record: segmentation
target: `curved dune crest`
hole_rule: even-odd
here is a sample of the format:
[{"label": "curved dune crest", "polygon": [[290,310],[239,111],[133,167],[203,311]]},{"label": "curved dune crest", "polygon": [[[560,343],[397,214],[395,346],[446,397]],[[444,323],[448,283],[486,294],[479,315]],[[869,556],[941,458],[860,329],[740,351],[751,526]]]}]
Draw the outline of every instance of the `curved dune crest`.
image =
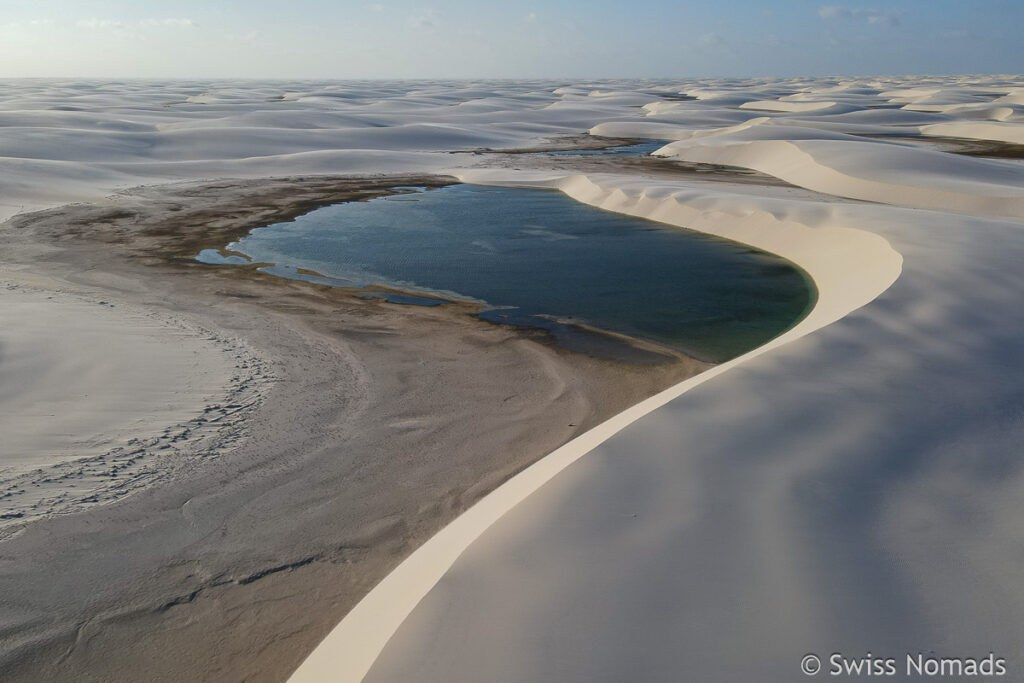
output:
[{"label": "curved dune crest", "polygon": [[648,137],[653,139],[674,140],[687,140],[727,134],[744,130],[771,121],[766,117],[755,117],[731,126],[711,128],[688,129],[676,123],[660,123],[640,121],[627,121],[602,123],[590,129],[589,133],[593,135],[611,137]]},{"label": "curved dune crest", "polygon": [[[895,582],[881,584],[895,598],[873,618],[871,605],[855,609],[857,623],[837,623],[816,606],[860,597],[879,571],[868,558],[817,559],[805,534],[841,553],[848,551],[831,528],[864,533],[857,511],[803,524],[795,510],[820,507],[816,486],[839,486],[835,479],[794,491],[795,482],[805,486],[805,467],[843,466],[818,456],[814,444],[860,461],[886,426],[884,409],[858,402],[856,391],[879,395],[880,405],[914,415],[901,391],[890,397],[874,371],[857,381],[866,353],[876,354],[882,367],[908,367],[909,387],[928,380],[914,358],[935,353],[941,360],[982,331],[938,333],[947,303],[958,311],[955,292],[933,280],[962,253],[995,249],[974,241],[966,227],[1006,235],[1006,224],[893,207],[832,203],[827,198],[729,188],[617,176],[577,176],[558,179],[537,174],[463,173],[472,182],[556,187],[583,202],[728,237],[779,253],[804,267],[819,285],[819,303],[804,322],[766,346],[655,397],[572,442],[510,481],[423,546],[361,602],[295,674],[294,681],[321,680],[406,680],[414,671],[427,681],[495,673],[496,680],[542,680],[562,672],[568,680],[591,680],[599,672],[625,679],[639,668],[668,675],[682,670],[675,656],[682,646],[696,675],[717,676],[724,657],[732,657],[737,672],[763,672],[763,680],[789,680],[801,653],[844,635],[875,651],[879,641],[864,638],[863,631],[901,643],[919,643],[888,633],[885,623],[911,624],[916,638],[934,623],[910,607]],[[620,120],[594,126],[592,134],[674,139],[657,156],[758,170],[817,192],[895,205],[988,216],[1024,217],[1021,168],[1013,163],[961,157],[916,146],[865,139],[856,135],[913,133],[932,116],[955,118],[978,100],[972,91],[928,86],[882,93],[896,99],[949,109],[943,113],[879,110],[836,115],[768,116],[752,125],[710,123],[730,116],[715,106],[737,106],[727,91],[698,94],[701,106],[648,106],[647,115],[662,121]],[[802,355],[780,345],[798,340],[812,366],[858,388],[851,396],[820,396],[833,409],[845,405],[840,422],[815,408],[814,377],[800,379],[775,411],[774,392],[757,379],[784,375],[772,349],[795,368]],[[901,272],[902,258],[879,233],[899,235],[921,268],[893,300],[886,291]],[[960,595],[916,564],[912,574],[958,605]],[[789,629],[747,613],[757,605],[768,616],[791,611],[803,620]],[[688,478],[745,497],[717,499],[687,485]],[[508,626],[488,616],[510,609],[508,591],[519,591]],[[830,350],[803,339],[811,329],[824,336],[839,346]],[[898,338],[886,347],[854,342],[860,335]],[[542,639],[574,662],[569,672],[538,641]],[[762,645],[738,652],[725,633]],[[815,591],[836,574],[839,597]],[[908,538],[898,518],[885,528],[895,538]],[[576,461],[575,467],[526,500],[526,496]],[[929,237],[933,224],[946,251],[939,256]],[[738,464],[725,466],[737,480],[720,480],[719,459]],[[906,554],[919,563],[930,552],[915,545]],[[688,520],[703,508],[715,508],[718,517]],[[885,89],[880,83],[862,89],[869,100]],[[888,304],[859,308],[885,291]],[[988,276],[968,270],[965,277],[978,285]],[[893,505],[923,506],[910,495]],[[908,330],[920,326],[932,332],[917,338]],[[925,399],[918,411],[928,416],[932,401]],[[347,662],[342,679],[331,663]],[[677,636],[673,644],[658,640],[664,632]],[[718,532],[738,535],[732,546]],[[760,423],[779,419],[789,428]],[[707,635],[693,631],[698,618]],[[689,433],[673,435],[685,421]],[[947,295],[929,301],[932,289]],[[774,460],[758,458],[762,447]],[[702,581],[686,583],[688,572]]]},{"label": "curved dune crest", "polygon": [[740,109],[746,109],[792,113],[813,111],[838,108],[838,103],[834,101],[802,101],[780,100],[757,100],[744,103],[740,105]]},{"label": "curved dune crest", "polygon": [[[1024,144],[1024,125],[1018,125],[1002,123],[983,123],[952,122],[921,126],[920,130],[925,135],[996,141],[1018,144]],[[1014,110],[1003,108],[1008,112],[1006,118]]]},{"label": "curved dune crest", "polygon": [[898,205],[984,215],[1013,217],[1024,216],[1024,167],[1010,163],[961,157],[909,146],[833,139],[793,139],[784,135],[774,139],[731,142],[727,139],[715,139],[715,144],[692,144],[688,141],[672,143],[657,151],[657,155],[689,161],[739,166],[763,172],[808,189],[838,196]]},{"label": "curved dune crest", "polygon": [[[396,629],[471,543],[512,508],[582,456],[634,422],[695,387],[748,360],[824,326],[874,299],[892,284],[899,274],[903,258],[883,239],[870,233],[830,225],[819,216],[809,225],[800,222],[816,215],[812,209],[806,217],[787,203],[755,197],[712,196],[671,186],[655,186],[620,176],[593,178],[582,176],[531,180],[485,173],[463,173],[463,181],[489,184],[557,188],[579,201],[605,209],[676,225],[739,241],[787,257],[808,271],[818,287],[818,300],[813,310],[795,327],[764,346],[658,394],[575,439],[502,485],[424,544],[368,594],[328,636],[289,679],[294,683],[330,680],[360,682]],[[338,662],[346,663],[339,672]]]}]

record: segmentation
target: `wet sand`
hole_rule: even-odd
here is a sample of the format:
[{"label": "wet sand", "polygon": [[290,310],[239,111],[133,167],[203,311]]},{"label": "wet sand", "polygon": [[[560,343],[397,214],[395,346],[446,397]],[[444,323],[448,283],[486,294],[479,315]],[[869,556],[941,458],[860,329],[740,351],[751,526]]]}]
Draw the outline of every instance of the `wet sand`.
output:
[{"label": "wet sand", "polygon": [[553,156],[544,152],[591,151],[638,144],[638,138],[617,138],[592,135],[554,137],[546,146],[495,150],[487,149],[452,153],[458,155],[474,155],[477,166],[521,170],[545,170],[581,173],[626,173],[654,178],[686,179],[695,181],[726,182],[790,188],[796,187],[773,176],[746,168],[717,164],[690,162],[648,155],[635,156],[621,155],[575,155]]},{"label": "wet sand", "polygon": [[16,217],[2,225],[5,266],[44,279],[68,295],[101,297],[109,303],[153,311],[243,344],[261,366],[261,398],[216,453],[196,447],[158,478],[122,492],[105,505],[70,505],[63,514],[15,528],[0,546],[0,592],[7,597],[0,609],[0,668],[6,680],[272,681],[284,679],[362,595],[413,549],[495,486],[563,443],[638,401],[708,367],[683,357],[651,367],[599,360],[554,346],[544,334],[479,321],[472,306],[417,307],[360,299],[342,289],[273,277],[251,268],[205,266],[191,259],[201,248],[222,246],[255,226],[276,222],[333,201],[373,197],[392,186],[445,184],[446,178],[386,177],[351,179],[312,177],[277,180],[179,184],[130,192],[104,203],[73,205]]}]

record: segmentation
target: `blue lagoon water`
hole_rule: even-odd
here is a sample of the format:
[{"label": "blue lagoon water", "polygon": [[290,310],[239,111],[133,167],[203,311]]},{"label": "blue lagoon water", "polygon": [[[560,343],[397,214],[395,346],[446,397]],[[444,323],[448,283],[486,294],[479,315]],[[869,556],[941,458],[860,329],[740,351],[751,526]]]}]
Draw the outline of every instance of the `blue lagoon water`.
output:
[{"label": "blue lagoon water", "polygon": [[[291,221],[254,230],[229,248],[257,262],[271,263],[274,274],[336,285],[362,288],[378,285],[408,292],[418,299],[395,303],[437,303],[437,297],[481,302],[485,320],[550,328],[553,321],[583,325],[660,343],[715,363],[732,358],[775,337],[798,321],[812,305],[815,293],[808,277],[790,262],[743,245],[659,223],[600,210],[553,191],[454,185],[432,190],[411,189],[405,194],[323,207]],[[232,262],[217,250],[205,250],[199,260],[209,263]],[[364,296],[390,297],[379,292],[363,292]]]}]

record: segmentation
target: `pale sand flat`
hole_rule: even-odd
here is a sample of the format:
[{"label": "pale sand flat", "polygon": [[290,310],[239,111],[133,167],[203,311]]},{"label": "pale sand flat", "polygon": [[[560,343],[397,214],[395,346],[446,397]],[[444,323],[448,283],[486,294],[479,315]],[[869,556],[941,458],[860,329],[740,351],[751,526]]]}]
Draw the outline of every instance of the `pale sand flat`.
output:
[{"label": "pale sand flat", "polygon": [[159,317],[101,300],[89,300],[64,293],[22,288],[5,290],[0,311],[0,434],[0,471],[7,475],[96,455],[124,445],[131,438],[146,438],[202,414],[204,409],[223,397],[233,372],[233,362],[220,345],[194,331]]}]

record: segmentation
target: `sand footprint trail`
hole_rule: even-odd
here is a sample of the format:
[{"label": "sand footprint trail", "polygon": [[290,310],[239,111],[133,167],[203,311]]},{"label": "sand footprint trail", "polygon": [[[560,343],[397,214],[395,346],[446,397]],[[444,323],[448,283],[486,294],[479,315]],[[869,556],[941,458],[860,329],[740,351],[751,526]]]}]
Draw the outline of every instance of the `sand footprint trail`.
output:
[{"label": "sand footprint trail", "polygon": [[72,511],[86,505],[115,500],[147,484],[158,471],[176,467],[180,450],[219,427],[216,420],[227,413],[223,406],[241,399],[239,361],[247,355],[217,336],[170,318],[91,295],[49,290],[8,281],[0,314],[0,431],[3,435],[0,464],[3,479],[4,523],[17,526],[38,517]]}]

